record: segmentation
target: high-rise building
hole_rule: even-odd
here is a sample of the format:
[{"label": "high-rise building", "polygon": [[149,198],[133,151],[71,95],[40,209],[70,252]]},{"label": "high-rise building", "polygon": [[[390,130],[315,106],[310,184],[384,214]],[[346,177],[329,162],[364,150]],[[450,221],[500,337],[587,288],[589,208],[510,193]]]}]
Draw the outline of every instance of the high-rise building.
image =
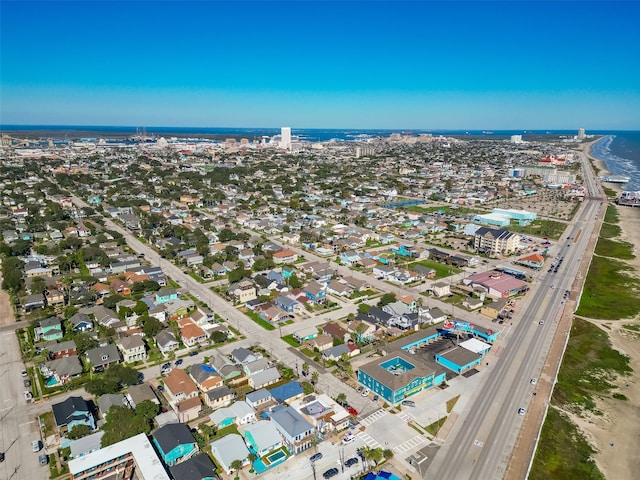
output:
[{"label": "high-rise building", "polygon": [[578,134],[577,138],[582,140],[583,139],[585,138],[585,129],[583,128],[579,128],[578,130]]},{"label": "high-rise building", "polygon": [[511,138],[511,143],[522,143],[522,135],[512,135]]},{"label": "high-rise building", "polygon": [[291,148],[291,128],[289,127],[282,127],[281,130],[281,136],[280,147],[284,149],[290,150]]}]

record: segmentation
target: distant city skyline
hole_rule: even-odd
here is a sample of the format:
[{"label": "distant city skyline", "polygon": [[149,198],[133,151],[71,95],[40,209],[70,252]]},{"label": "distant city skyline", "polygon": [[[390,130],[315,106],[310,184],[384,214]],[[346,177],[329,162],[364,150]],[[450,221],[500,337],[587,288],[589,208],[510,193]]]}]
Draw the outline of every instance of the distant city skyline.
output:
[{"label": "distant city skyline", "polygon": [[640,64],[635,60],[640,43],[640,2],[466,2],[304,1],[176,2],[170,1],[44,2],[0,0],[0,124],[181,126],[188,127],[265,127],[383,129],[532,129],[640,130]]}]

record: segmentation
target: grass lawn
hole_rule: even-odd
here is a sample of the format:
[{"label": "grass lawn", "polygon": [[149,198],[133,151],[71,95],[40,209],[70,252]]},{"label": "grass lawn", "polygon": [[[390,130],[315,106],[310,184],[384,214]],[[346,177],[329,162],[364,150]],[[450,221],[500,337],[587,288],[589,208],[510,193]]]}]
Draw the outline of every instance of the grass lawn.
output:
[{"label": "grass lawn", "polygon": [[521,226],[516,224],[512,224],[507,227],[509,231],[540,237],[545,237],[553,239],[559,239],[568,225],[566,223],[543,219],[538,219],[526,226]]},{"label": "grass lawn", "polygon": [[444,416],[433,423],[425,427],[425,430],[432,435],[437,436],[437,434],[441,428],[444,424],[448,416]]},{"label": "grass lawn", "polygon": [[447,265],[437,262],[429,260],[421,260],[419,261],[407,266],[409,268],[416,264],[418,264],[430,268],[434,269],[436,272],[436,278],[438,279],[442,278],[462,272],[464,270],[451,266]]},{"label": "grass lawn", "polygon": [[581,319],[575,319],[566,351],[558,376],[558,381],[553,393],[552,402],[570,409],[572,405],[594,411],[595,405],[592,395],[597,394],[607,394],[614,386],[608,382],[619,375],[623,375],[631,372],[628,357],[611,348],[607,333],[589,322]]},{"label": "grass lawn", "polygon": [[633,253],[633,246],[631,243],[612,240],[607,238],[599,238],[595,250],[595,255],[605,256],[625,260],[633,259],[636,257]]},{"label": "grass lawn", "polygon": [[540,438],[528,480],[573,480],[577,479],[586,480],[604,480],[604,476],[598,469],[593,459],[594,450],[574,424],[563,414],[554,407],[550,407],[543,425]]},{"label": "grass lawn", "polygon": [[294,338],[293,334],[291,334],[281,337],[283,341],[284,341],[295,348],[296,348],[300,345],[296,339]]},{"label": "grass lawn", "polygon": [[581,299],[577,314],[583,316],[608,320],[615,320],[633,317],[640,312],[640,302],[638,302],[638,293],[640,293],[640,281],[627,275],[625,271],[631,271],[632,267],[613,259],[595,255],[592,260]]},{"label": "grass lawn", "polygon": [[259,317],[257,313],[251,312],[246,312],[245,315],[246,315],[253,320],[253,321],[267,330],[273,330],[276,328],[274,325],[267,321]]}]

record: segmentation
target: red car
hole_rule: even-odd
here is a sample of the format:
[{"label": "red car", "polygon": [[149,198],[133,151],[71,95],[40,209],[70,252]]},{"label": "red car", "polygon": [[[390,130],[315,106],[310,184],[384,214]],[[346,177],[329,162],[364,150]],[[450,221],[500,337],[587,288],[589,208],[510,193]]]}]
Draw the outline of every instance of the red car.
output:
[{"label": "red car", "polygon": [[358,415],[358,411],[352,407],[348,407],[347,410],[349,413],[350,414],[356,416]]}]

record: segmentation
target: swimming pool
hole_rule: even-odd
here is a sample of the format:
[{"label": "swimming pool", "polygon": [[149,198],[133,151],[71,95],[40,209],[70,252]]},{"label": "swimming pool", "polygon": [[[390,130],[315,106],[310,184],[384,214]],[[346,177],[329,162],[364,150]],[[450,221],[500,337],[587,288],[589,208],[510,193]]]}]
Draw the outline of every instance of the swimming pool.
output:
[{"label": "swimming pool", "polygon": [[51,387],[57,385],[58,383],[57,379],[53,376],[46,378],[44,383],[46,387]]},{"label": "swimming pool", "polygon": [[285,452],[281,450],[272,453],[266,456],[265,455],[265,459],[270,463],[268,464],[272,465],[287,456],[286,455]]}]

